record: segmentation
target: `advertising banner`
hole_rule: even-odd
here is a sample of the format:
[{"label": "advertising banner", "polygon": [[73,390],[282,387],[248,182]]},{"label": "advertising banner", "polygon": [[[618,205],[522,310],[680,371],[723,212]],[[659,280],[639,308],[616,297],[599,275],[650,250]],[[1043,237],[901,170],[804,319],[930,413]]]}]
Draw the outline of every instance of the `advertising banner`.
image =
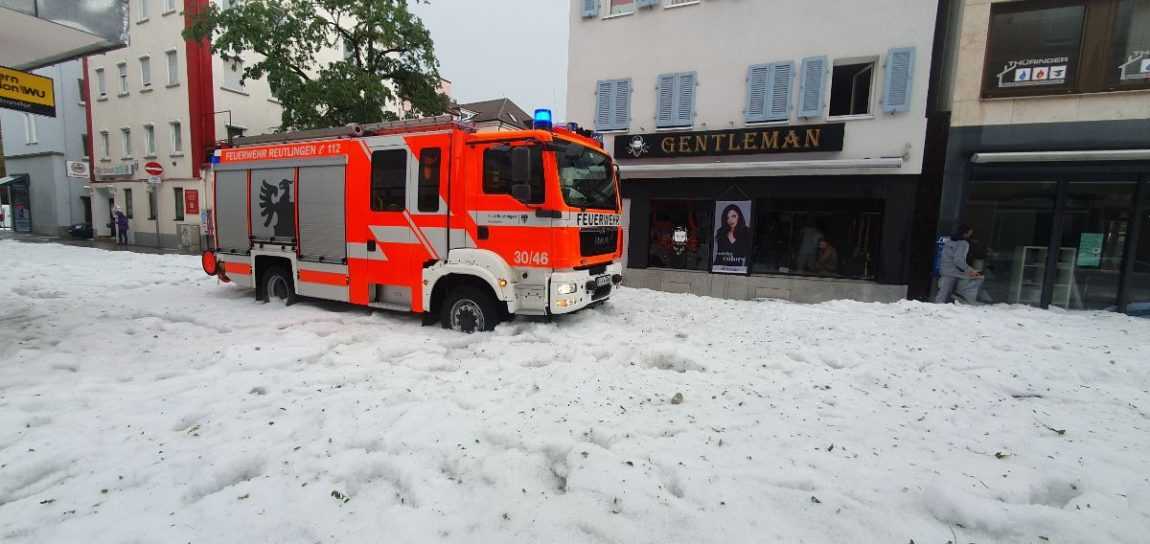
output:
[{"label": "advertising banner", "polygon": [[713,246],[712,265],[712,273],[745,274],[749,272],[749,263],[752,246],[751,201],[717,201],[715,208],[715,242]]}]

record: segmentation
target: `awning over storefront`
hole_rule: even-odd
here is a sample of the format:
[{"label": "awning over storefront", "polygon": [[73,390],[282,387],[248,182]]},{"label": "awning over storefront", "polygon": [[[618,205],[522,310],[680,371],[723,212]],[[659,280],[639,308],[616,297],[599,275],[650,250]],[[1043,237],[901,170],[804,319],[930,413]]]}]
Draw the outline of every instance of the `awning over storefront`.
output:
[{"label": "awning over storefront", "polygon": [[68,60],[125,46],[128,41],[128,15],[127,0],[0,0],[0,65],[20,70],[30,70]]},{"label": "awning over storefront", "polygon": [[863,174],[901,169],[904,159],[897,157],[890,158],[817,160],[783,161],[663,163],[653,164],[621,164],[621,178],[628,179],[644,179],[664,177],[685,178],[709,178],[808,175],[842,175]]},{"label": "awning over storefront", "polygon": [[9,176],[1,178],[0,179],[0,186],[6,185],[7,184],[16,180],[18,178],[15,176]]},{"label": "awning over storefront", "polygon": [[991,152],[973,153],[971,161],[976,164],[1015,163],[1062,162],[1119,161],[1133,161],[1150,160],[1150,149],[1124,149],[1122,150],[1051,151],[1017,152]]}]

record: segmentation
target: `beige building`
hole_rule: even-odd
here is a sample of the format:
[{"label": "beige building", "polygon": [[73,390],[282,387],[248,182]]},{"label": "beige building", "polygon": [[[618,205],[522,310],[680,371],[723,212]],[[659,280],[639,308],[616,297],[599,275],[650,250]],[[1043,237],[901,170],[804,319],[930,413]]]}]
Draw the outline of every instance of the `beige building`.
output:
[{"label": "beige building", "polygon": [[906,297],[912,277],[911,231],[925,209],[917,199],[926,167],[932,110],[928,102],[938,26],[938,2],[919,0],[784,0],[762,1],[694,0],[579,0],[571,3],[567,110],[569,119],[598,132],[621,167],[628,239],[626,281],[637,286],[739,299],[771,297],[810,302],[839,298],[891,301]]},{"label": "beige building", "polygon": [[952,114],[941,193],[940,235],[950,234],[960,222],[975,228],[974,247],[986,275],[982,295],[986,301],[1082,309],[1121,310],[1133,313],[1150,313],[1150,0],[968,1],[952,3],[949,69],[940,95],[948,99]]}]

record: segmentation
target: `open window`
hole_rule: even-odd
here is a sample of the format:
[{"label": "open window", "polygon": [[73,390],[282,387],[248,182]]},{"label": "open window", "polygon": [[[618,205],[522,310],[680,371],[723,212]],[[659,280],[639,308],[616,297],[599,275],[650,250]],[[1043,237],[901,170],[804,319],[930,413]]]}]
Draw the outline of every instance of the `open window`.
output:
[{"label": "open window", "polygon": [[872,95],[875,67],[877,59],[847,60],[836,61],[832,73],[830,108],[829,115],[833,117],[858,116],[871,114]]}]

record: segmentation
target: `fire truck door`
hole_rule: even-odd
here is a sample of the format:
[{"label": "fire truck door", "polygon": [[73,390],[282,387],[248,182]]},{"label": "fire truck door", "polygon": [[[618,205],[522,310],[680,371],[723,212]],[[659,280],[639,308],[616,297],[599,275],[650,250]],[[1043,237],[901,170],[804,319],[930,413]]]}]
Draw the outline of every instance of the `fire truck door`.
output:
[{"label": "fire truck door", "polygon": [[417,173],[417,160],[402,138],[396,138],[373,148],[370,193],[370,207],[367,224],[367,251],[372,254],[368,269],[369,303],[396,308],[413,309],[412,304],[418,300],[415,295],[422,280],[421,270],[427,251],[408,210],[409,190]]},{"label": "fire truck door", "polygon": [[416,233],[425,243],[428,260],[437,260],[446,259],[448,250],[447,194],[448,164],[447,140],[443,139],[441,143],[418,148],[418,162],[416,175],[410,179],[407,194],[407,207],[416,229]]}]

